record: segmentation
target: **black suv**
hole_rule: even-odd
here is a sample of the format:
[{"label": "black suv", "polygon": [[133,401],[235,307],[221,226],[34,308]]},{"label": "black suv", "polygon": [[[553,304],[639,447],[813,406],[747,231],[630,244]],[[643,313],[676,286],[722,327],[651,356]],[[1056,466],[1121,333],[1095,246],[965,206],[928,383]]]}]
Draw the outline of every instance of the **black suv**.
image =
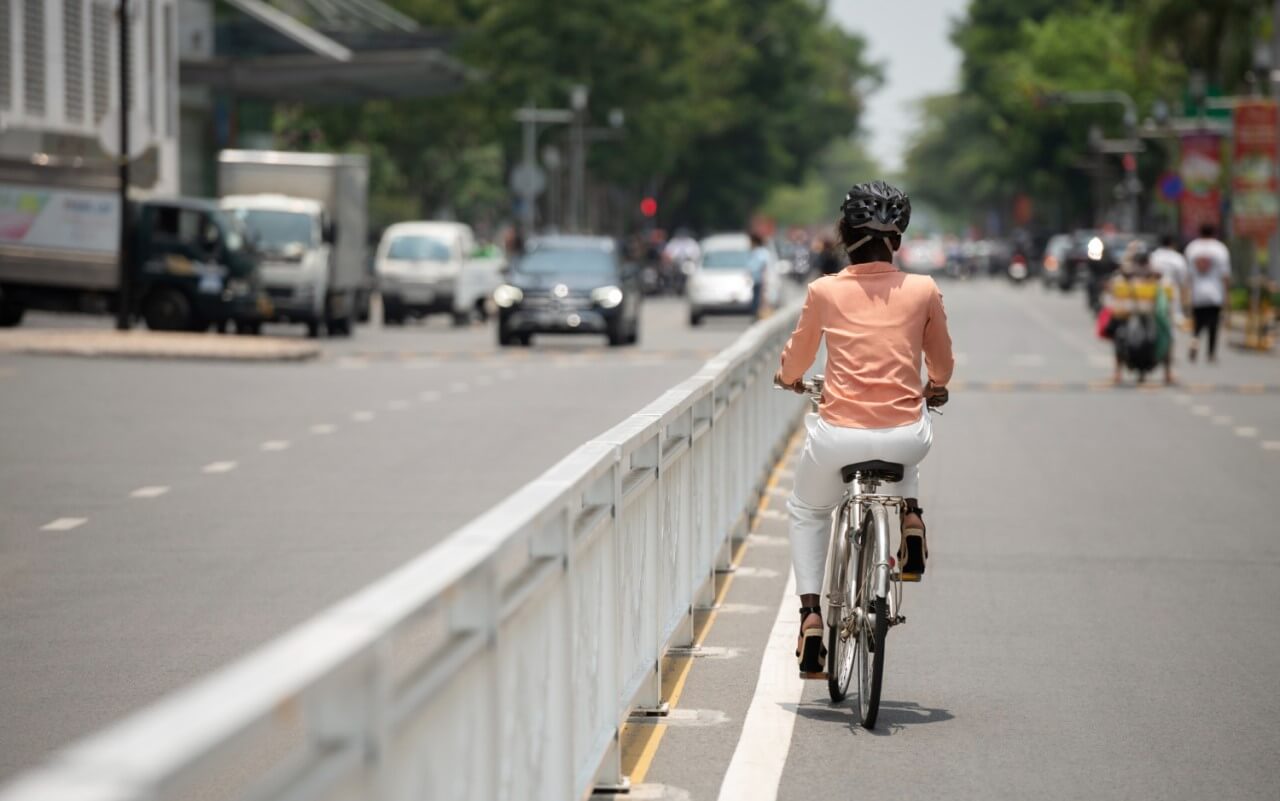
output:
[{"label": "black suv", "polygon": [[494,291],[494,300],[499,309],[498,340],[501,346],[529,345],[535,333],[585,333],[606,335],[611,346],[634,344],[638,339],[639,316],[642,293],[637,269],[623,263],[613,240],[602,237],[574,236],[549,236],[530,240],[522,256],[512,265],[505,282]]}]

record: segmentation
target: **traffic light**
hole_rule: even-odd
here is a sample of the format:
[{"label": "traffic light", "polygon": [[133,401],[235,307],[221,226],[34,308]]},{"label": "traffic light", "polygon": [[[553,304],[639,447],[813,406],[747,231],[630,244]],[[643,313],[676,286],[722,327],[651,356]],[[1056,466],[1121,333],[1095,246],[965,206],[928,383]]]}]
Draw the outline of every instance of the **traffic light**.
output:
[{"label": "traffic light", "polygon": [[643,198],[640,204],[640,210],[642,215],[647,218],[652,218],[657,215],[658,207],[656,199],[652,197],[648,196]]}]

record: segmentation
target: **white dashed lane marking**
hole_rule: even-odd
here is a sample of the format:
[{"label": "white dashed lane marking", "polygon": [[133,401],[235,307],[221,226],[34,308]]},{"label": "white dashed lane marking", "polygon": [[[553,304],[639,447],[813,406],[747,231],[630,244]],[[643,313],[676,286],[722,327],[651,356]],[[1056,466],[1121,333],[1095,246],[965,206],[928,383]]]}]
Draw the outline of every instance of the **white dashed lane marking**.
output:
[{"label": "white dashed lane marking", "polygon": [[1212,412],[1211,407],[1202,405],[1191,406],[1192,413],[1198,416],[1209,416]]},{"label": "white dashed lane marking", "polygon": [[476,378],[476,384],[481,387],[493,385],[494,379],[488,376],[480,376]]},{"label": "white dashed lane marking", "polygon": [[170,487],[166,486],[146,486],[135,490],[130,493],[130,497],[141,499],[151,499],[159,497],[169,492]]},{"label": "white dashed lane marking", "polygon": [[449,388],[450,392],[457,393],[463,393],[469,391],[469,385],[464,382],[453,382]]},{"label": "white dashed lane marking", "polygon": [[1274,440],[1269,441],[1264,441],[1260,443],[1262,448],[1269,451],[1280,451],[1280,441]]},{"label": "white dashed lane marking", "polygon": [[276,452],[285,450],[290,447],[290,442],[283,440],[270,440],[262,443],[260,447],[262,451],[269,452]]},{"label": "white dashed lane marking", "polygon": [[431,390],[430,390],[419,393],[419,399],[423,402],[433,402],[439,400],[441,396],[440,391]]},{"label": "white dashed lane marking", "polygon": [[1228,415],[1219,415],[1212,418],[1211,422],[1216,425],[1226,425],[1232,423],[1232,417]]},{"label": "white dashed lane marking", "polygon": [[330,434],[337,430],[335,425],[326,423],[312,425],[309,431],[313,434],[322,435]]},{"label": "white dashed lane marking", "polygon": [[1039,367],[1045,365],[1045,357],[1040,354],[1018,354],[1011,357],[1010,361],[1012,365],[1022,367]]},{"label": "white dashed lane marking", "polygon": [[410,404],[407,401],[401,400],[388,401],[387,406],[388,410],[395,411],[402,411],[408,409]]},{"label": "white dashed lane marking", "polygon": [[201,470],[207,474],[217,474],[230,472],[237,467],[237,462],[233,461],[221,461],[208,464]]},{"label": "white dashed lane marking", "polygon": [[68,531],[76,528],[87,522],[87,518],[69,518],[59,518],[41,527],[42,531]]},{"label": "white dashed lane marking", "polygon": [[356,422],[365,423],[372,421],[376,415],[370,411],[358,411],[351,414],[351,419]]},{"label": "white dashed lane marking", "polygon": [[1244,437],[1255,437],[1258,433],[1258,428],[1247,426],[1241,426],[1234,429],[1235,436]]}]

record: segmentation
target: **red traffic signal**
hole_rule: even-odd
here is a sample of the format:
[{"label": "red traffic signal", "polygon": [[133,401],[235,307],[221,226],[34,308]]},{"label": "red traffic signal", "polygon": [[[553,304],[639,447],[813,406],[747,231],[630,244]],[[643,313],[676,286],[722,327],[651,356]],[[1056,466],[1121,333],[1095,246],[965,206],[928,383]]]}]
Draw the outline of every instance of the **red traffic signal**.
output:
[{"label": "red traffic signal", "polygon": [[647,218],[652,218],[657,214],[658,206],[656,199],[652,197],[644,197],[640,204],[640,210],[642,215]]}]

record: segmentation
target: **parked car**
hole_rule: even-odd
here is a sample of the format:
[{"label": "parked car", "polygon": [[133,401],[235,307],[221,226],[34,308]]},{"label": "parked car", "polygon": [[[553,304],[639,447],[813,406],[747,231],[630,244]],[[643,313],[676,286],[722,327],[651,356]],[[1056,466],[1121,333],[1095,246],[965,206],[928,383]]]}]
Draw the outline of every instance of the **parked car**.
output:
[{"label": "parked car", "polygon": [[528,346],[536,333],[580,334],[604,334],[612,347],[638,342],[642,291],[638,270],[634,265],[624,263],[614,241],[608,238],[584,236],[546,236],[528,241],[524,254],[507,270],[506,281],[495,289],[493,299],[498,309],[498,341],[501,346]]},{"label": "parked car", "polygon": [[399,325],[409,318],[419,319],[432,314],[449,314],[456,325],[465,325],[475,313],[485,317],[487,300],[500,281],[501,257],[485,256],[478,253],[472,228],[464,223],[435,221],[400,222],[389,227],[380,241],[375,258],[375,272],[382,301],[384,324]]},{"label": "parked car", "polygon": [[[691,326],[699,326],[706,315],[755,315],[758,311],[754,296],[754,281],[750,266],[750,238],[744,233],[711,235],[702,241],[700,261],[686,283]],[[762,301],[774,306],[780,304],[782,278],[772,252],[763,276]]]}]

